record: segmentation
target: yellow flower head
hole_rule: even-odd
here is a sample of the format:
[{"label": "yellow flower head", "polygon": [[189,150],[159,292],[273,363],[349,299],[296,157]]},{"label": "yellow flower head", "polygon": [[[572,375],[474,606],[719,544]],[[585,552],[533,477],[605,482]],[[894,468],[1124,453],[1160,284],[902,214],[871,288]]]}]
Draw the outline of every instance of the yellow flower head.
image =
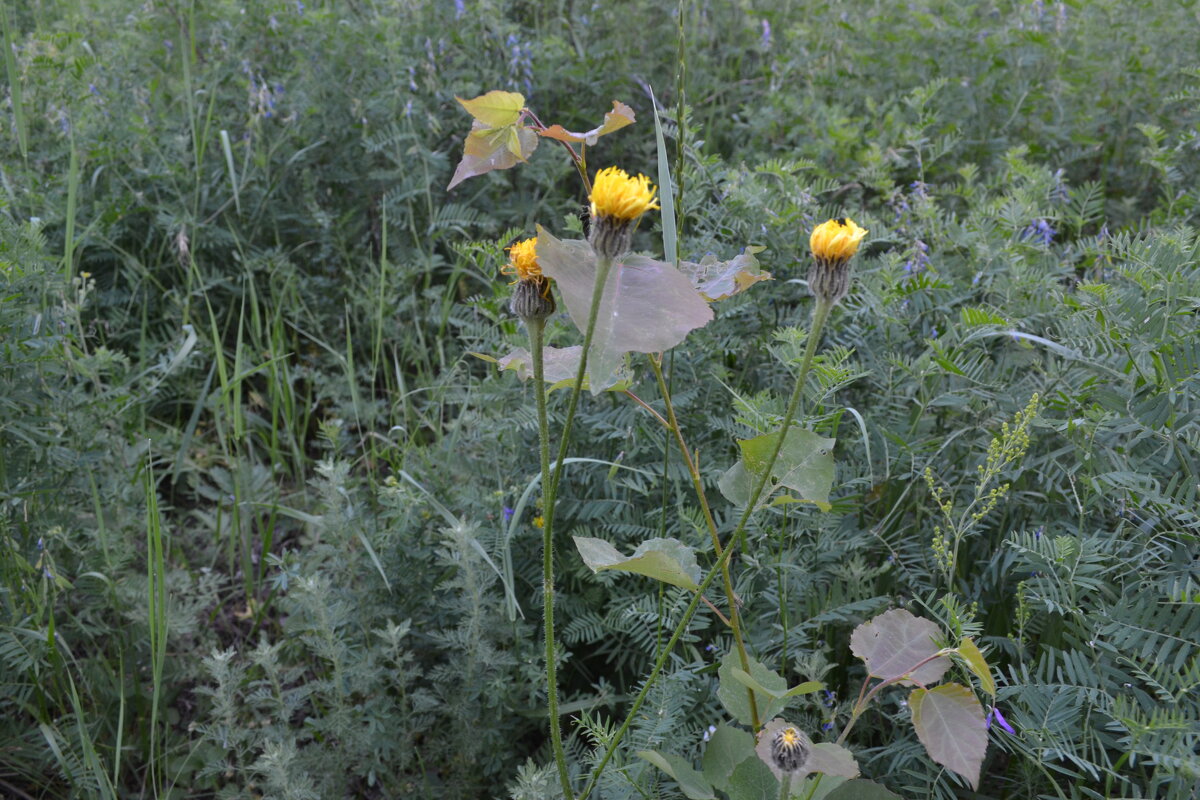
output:
[{"label": "yellow flower head", "polygon": [[818,260],[833,262],[843,262],[848,260],[856,253],[860,242],[868,232],[846,217],[829,220],[816,227],[810,237],[810,247],[813,254]]},{"label": "yellow flower head", "polygon": [[510,255],[509,262],[500,269],[503,275],[515,275],[518,281],[537,280],[542,280],[542,272],[537,260],[536,246],[537,242],[537,236],[513,244],[507,249]]},{"label": "yellow flower head", "polygon": [[599,171],[595,178],[590,196],[592,217],[603,219],[608,218],[627,223],[635,220],[648,210],[661,208],[655,201],[656,189],[650,183],[649,177],[639,174],[636,178],[629,176],[622,168],[610,167]]}]

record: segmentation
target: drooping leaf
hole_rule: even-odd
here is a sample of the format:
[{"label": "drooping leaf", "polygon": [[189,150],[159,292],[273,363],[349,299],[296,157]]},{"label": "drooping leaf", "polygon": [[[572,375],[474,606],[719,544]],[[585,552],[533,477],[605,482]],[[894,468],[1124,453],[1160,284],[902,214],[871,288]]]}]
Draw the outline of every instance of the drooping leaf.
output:
[{"label": "drooping leaf", "polygon": [[[934,659],[914,671],[917,664],[940,651],[933,638],[940,632],[937,625],[931,621],[916,617],[905,609],[892,609],[860,625],[852,632],[851,651],[866,662],[870,675],[888,680],[908,675],[917,682],[927,685],[940,679],[949,667],[950,661],[945,655]],[[911,680],[903,680],[901,685],[914,685]]]},{"label": "drooping leaf", "polygon": [[933,760],[964,777],[973,788],[977,788],[982,764],[986,752],[987,738],[985,718],[981,705],[969,688],[956,683],[939,685],[930,690],[914,689],[909,698],[913,724],[919,739]]},{"label": "drooping leaf", "polygon": [[720,261],[711,252],[698,262],[681,261],[680,269],[692,282],[697,291],[709,301],[717,301],[736,295],[758,282],[773,279],[771,273],[762,270],[755,255],[767,248],[760,246],[747,246],[743,253],[728,261]]},{"label": "drooping leaf", "polygon": [[569,131],[557,124],[539,132],[541,136],[566,142],[577,143],[582,142],[590,146],[595,144],[598,137],[615,131],[634,123],[635,119],[634,111],[626,104],[613,100],[613,110],[606,113],[603,124],[589,131],[578,133]]},{"label": "drooping leaf", "polygon": [[464,153],[447,188],[451,189],[466,179],[495,170],[506,169],[527,160],[537,147],[538,137],[532,130],[516,124],[495,128],[476,120],[464,143]]},{"label": "drooping leaf", "polygon": [[[772,471],[772,477],[780,485],[796,491],[802,500],[816,504],[824,510],[829,510],[828,499],[834,476],[834,464],[832,452],[836,440],[822,437],[808,430],[793,428],[789,430]],[[739,442],[745,471],[757,478],[762,476],[779,433],[770,433]]]},{"label": "drooping leaf", "polygon": [[958,654],[963,660],[966,665],[979,679],[984,690],[994,697],[995,693],[995,683],[988,664],[982,653],[970,637],[966,637],[959,643]]},{"label": "drooping leaf", "polygon": [[825,800],[903,800],[900,796],[892,792],[882,785],[863,779],[854,779],[842,784],[825,796]]},{"label": "drooping leaf", "polygon": [[719,679],[718,698],[735,720],[747,725],[753,725],[748,690],[756,687],[765,690],[763,694],[755,693],[759,720],[767,719],[781,712],[787,702],[783,696],[787,690],[786,680],[775,672],[754,659],[749,657],[749,672],[742,670],[740,656],[735,651],[725,654],[718,671]]},{"label": "drooping leaf", "polygon": [[722,723],[712,735],[705,749],[702,763],[704,776],[718,790],[729,792],[730,778],[736,767],[748,758],[754,758],[754,738],[752,734]]},{"label": "drooping leaf", "polygon": [[586,537],[572,537],[586,565],[594,571],[611,570],[641,574],[669,584],[694,591],[699,588],[701,572],[692,549],[677,540],[669,538],[657,538],[646,540],[639,545],[631,556],[623,556],[613,545],[602,539]]},{"label": "drooping leaf", "polygon": [[715,796],[712,787],[702,774],[693,768],[687,760],[677,755],[661,753],[657,751],[643,751],[636,752],[638,756],[656,766],[676,781],[684,795],[691,800],[712,800]]},{"label": "drooping leaf", "polygon": [[525,104],[525,98],[519,93],[494,90],[467,100],[456,96],[456,100],[462,105],[473,118],[487,128],[502,128],[515,125]]},{"label": "drooping leaf", "polygon": [[[607,278],[597,315],[592,346],[588,356],[588,373],[591,393],[596,394],[612,385],[618,378],[618,368],[627,352],[653,353],[662,352],[680,343],[690,330],[706,325],[713,317],[712,311],[684,276],[671,265],[642,256],[627,254],[613,264]],[[579,331],[585,331],[591,307],[597,266],[595,253],[585,240],[558,240],[538,226],[538,260],[544,274],[555,280],[572,319]]]}]

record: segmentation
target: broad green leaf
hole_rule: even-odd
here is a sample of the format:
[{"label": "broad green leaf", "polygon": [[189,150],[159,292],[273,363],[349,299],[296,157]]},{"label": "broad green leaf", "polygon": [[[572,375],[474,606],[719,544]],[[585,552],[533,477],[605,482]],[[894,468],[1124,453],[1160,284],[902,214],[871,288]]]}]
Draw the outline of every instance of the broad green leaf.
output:
[{"label": "broad green leaf", "polygon": [[[743,506],[748,503],[754,484],[755,478],[745,468],[743,462],[739,460],[720,477],[718,487],[724,497],[736,506]],[[768,493],[764,490],[764,495]]]},{"label": "broad green leaf", "polygon": [[812,693],[824,688],[824,684],[814,681],[805,682],[781,692],[766,688],[747,673],[739,668],[734,668],[729,671],[732,678],[747,687],[776,699],[780,699]]},{"label": "broad green leaf", "polygon": [[839,777],[820,774],[806,775],[801,781],[793,780],[790,792],[790,797],[802,800],[824,800],[828,797],[838,788],[845,783],[847,779]]},{"label": "broad green leaf", "polygon": [[[916,617],[905,609],[894,609],[858,626],[852,633],[850,645],[853,653],[866,662],[870,675],[888,680],[908,675],[917,682],[926,685],[937,682],[949,667],[951,661],[943,655],[914,670],[917,664],[940,651],[933,639],[940,633],[937,625],[930,621]],[[903,680],[901,685],[914,685],[911,680]]]},{"label": "broad green leaf", "polygon": [[[829,509],[828,499],[834,476],[834,464],[832,450],[836,440],[822,437],[809,430],[794,428],[789,430],[772,471],[772,477],[781,485],[799,493],[801,499],[816,504],[824,510]],[[738,440],[746,472],[758,477],[762,475],[779,433],[771,433],[745,440]]]},{"label": "broad green leaf", "polygon": [[970,637],[966,637],[959,643],[958,654],[967,666],[979,679],[984,690],[994,697],[995,693],[995,683],[988,664],[982,653]]},{"label": "broad green leaf", "polygon": [[[598,310],[591,350],[588,355],[588,374],[592,393],[597,394],[618,381],[618,368],[627,352],[654,353],[663,352],[680,343],[691,330],[704,326],[713,318],[712,311],[683,275],[671,265],[634,254],[627,254],[611,266]],[[538,260],[544,274],[554,279],[573,322],[580,331],[586,330],[597,269],[596,256],[590,245],[583,240],[559,240],[538,225]]]},{"label": "broad green leaf", "polygon": [[606,113],[603,124],[589,131],[578,133],[566,130],[563,126],[556,124],[544,130],[539,132],[541,136],[566,142],[577,143],[582,142],[589,146],[594,145],[599,136],[614,132],[635,122],[635,114],[629,105],[613,100],[613,110]]},{"label": "broad green leaf", "polygon": [[718,790],[729,791],[730,778],[736,767],[748,758],[755,758],[754,750],[755,744],[753,735],[740,729],[722,723],[712,735],[705,749],[702,763],[704,776]]},{"label": "broad green leaf", "polygon": [[715,796],[712,787],[702,774],[693,768],[687,760],[677,755],[665,754],[654,751],[638,751],[637,755],[660,769],[675,780],[683,794],[690,800],[712,800]]},{"label": "broad green leaf", "polygon": [[987,744],[986,722],[983,710],[971,689],[956,683],[939,685],[930,690],[916,689],[911,693],[909,700],[913,724],[919,739],[933,760],[964,777],[973,789],[978,787],[978,782]]},{"label": "broad green leaf", "polygon": [[761,269],[756,254],[767,248],[760,246],[747,246],[743,253],[728,261],[720,261],[711,252],[698,262],[680,262],[680,269],[692,282],[697,291],[709,301],[717,301],[736,295],[758,282],[773,279],[771,274]]},{"label": "broad green leaf", "polygon": [[881,785],[864,779],[854,779],[842,784],[825,796],[825,800],[903,800],[900,796],[892,792]]},{"label": "broad green leaf", "polygon": [[519,93],[494,90],[466,101],[456,96],[456,100],[480,123],[489,128],[502,128],[516,123],[525,104],[525,98]]},{"label": "broad green leaf", "polygon": [[[545,382],[549,385],[548,392],[572,387],[578,370],[578,364],[583,348],[579,345],[566,348],[543,347],[543,369]],[[532,357],[526,348],[518,348],[498,359],[490,355],[476,352],[467,352],[471,356],[496,364],[501,371],[514,371],[520,380],[525,381],[532,377]],[[618,370],[618,381],[604,391],[624,391],[632,385],[632,377],[629,373],[627,365],[623,363]],[[586,374],[584,380],[584,389],[589,388]]]},{"label": "broad green leaf", "polygon": [[751,758],[744,761],[735,768],[731,777],[728,792],[730,800],[777,800],[779,793],[779,783],[768,767],[759,758]]},{"label": "broad green leaf", "polygon": [[753,658],[749,658],[749,675],[741,669],[740,657],[735,651],[725,654],[718,672],[719,677],[718,698],[736,721],[752,726],[753,722],[749,701],[748,689],[754,689],[742,681],[748,678],[764,694],[755,693],[759,720],[769,719],[783,710],[787,700],[781,698],[787,690],[785,679]]},{"label": "broad green leaf", "polygon": [[848,749],[833,743],[819,743],[814,745],[805,769],[811,773],[819,772],[827,775],[850,778],[857,777],[860,773],[854,756]]},{"label": "broad green leaf", "polygon": [[611,570],[641,574],[669,584],[693,591],[698,589],[701,572],[692,549],[677,540],[669,538],[656,538],[647,540],[640,544],[630,557],[623,556],[614,546],[602,539],[583,537],[572,537],[586,565],[594,571]]},{"label": "broad green leaf", "polygon": [[507,169],[528,159],[538,145],[538,137],[531,129],[516,125],[492,128],[477,120],[473,124],[472,131],[468,134],[464,143],[464,153],[447,188],[451,189],[466,179],[494,170]]}]

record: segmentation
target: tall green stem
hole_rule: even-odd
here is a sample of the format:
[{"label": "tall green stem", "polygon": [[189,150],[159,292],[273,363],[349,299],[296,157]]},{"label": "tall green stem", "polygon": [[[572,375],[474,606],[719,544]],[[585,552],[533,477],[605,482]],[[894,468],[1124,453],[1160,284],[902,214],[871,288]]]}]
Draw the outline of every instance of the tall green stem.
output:
[{"label": "tall green stem", "polygon": [[545,409],[545,395],[542,350],[543,323],[539,323],[534,342],[534,327],[530,327],[532,356],[534,363],[534,381],[537,385],[543,497],[543,518],[544,570],[543,581],[548,693],[550,705],[552,743],[565,799],[574,800],[561,739],[561,730],[558,716],[553,621],[553,539],[557,494],[573,423],[586,372],[587,358],[594,335],[596,319],[612,262],[610,258],[599,257],[583,347],[574,385],[571,392],[554,468],[550,474],[548,425]]},{"label": "tall green stem", "polygon": [[[698,466],[687,446],[676,416],[660,362],[651,354],[648,358],[655,374],[660,393],[664,401],[669,429],[674,435],[688,470],[710,534],[716,556],[720,559],[724,549],[721,544],[716,524],[707,500]],[[722,579],[729,609],[729,625],[733,633],[742,669],[749,673],[750,667],[741,627],[737,599],[733,589],[728,562],[722,568]],[[753,728],[757,731],[761,726],[754,690],[747,688]]]},{"label": "tall green stem", "polygon": [[786,411],[779,439],[754,490],[725,550],[701,583],[634,701],[624,721],[610,742],[602,759],[593,770],[588,782],[577,800],[585,800],[597,784],[599,777],[619,745],[674,648],[688,626],[706,590],[727,565],[731,555],[735,552],[738,541],[772,471],[784,437],[798,408],[803,386],[808,374],[822,330],[833,305],[818,298],[807,345],[795,386]]},{"label": "tall green stem", "polygon": [[[548,709],[552,747],[565,797],[573,797],[563,744],[559,715],[554,626],[554,592],[552,528],[548,521],[543,527],[543,606]],[[543,342],[544,320],[529,318],[526,322],[529,333],[539,431],[539,449],[541,478],[544,499],[550,477],[549,452],[549,434],[544,377]]]}]

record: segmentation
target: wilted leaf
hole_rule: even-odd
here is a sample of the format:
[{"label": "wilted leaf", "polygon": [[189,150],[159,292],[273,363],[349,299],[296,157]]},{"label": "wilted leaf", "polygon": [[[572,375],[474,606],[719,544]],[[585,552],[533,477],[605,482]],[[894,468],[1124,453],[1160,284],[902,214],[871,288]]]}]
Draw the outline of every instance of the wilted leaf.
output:
[{"label": "wilted leaf", "polygon": [[[683,275],[668,264],[638,255],[628,254],[612,264],[597,315],[592,346],[588,356],[588,374],[592,393],[596,394],[610,386],[618,379],[617,370],[627,352],[655,353],[667,350],[681,342],[688,332],[712,321],[712,311]],[[538,260],[544,274],[555,280],[570,316],[579,330],[586,330],[596,273],[596,256],[589,243],[581,240],[559,240],[538,226]]]},{"label": "wilted leaf", "polygon": [[710,302],[724,299],[744,291],[756,282],[772,280],[772,275],[762,270],[756,257],[757,253],[766,249],[761,246],[748,246],[743,253],[728,261],[719,261],[715,255],[708,254],[698,262],[681,261],[680,269],[691,281],[696,290]]},{"label": "wilted leaf", "polygon": [[509,168],[528,159],[537,147],[538,137],[532,130],[516,124],[492,129],[476,119],[464,143],[464,154],[447,188],[451,189],[464,180],[490,171]]},{"label": "wilted leaf", "polygon": [[729,791],[730,778],[736,767],[748,758],[754,758],[754,736],[747,732],[722,723],[712,735],[705,749],[703,760],[703,772],[705,777],[713,786],[722,791]]},{"label": "wilted leaf", "polygon": [[642,542],[630,557],[623,556],[618,550],[605,540],[587,537],[573,537],[576,545],[587,566],[595,572],[611,570],[641,574],[669,584],[694,591],[699,588],[701,572],[691,548],[674,539],[668,538],[654,538]]},{"label": "wilted leaf", "polygon": [[[808,430],[793,428],[789,430],[772,471],[772,476],[780,485],[798,492],[802,499],[816,504],[824,510],[829,510],[828,499],[834,476],[834,465],[832,450],[836,440],[822,437]],[[745,471],[757,477],[762,475],[777,438],[777,432],[745,440],[739,440]]]},{"label": "wilted leaf", "polygon": [[718,698],[735,720],[747,725],[753,724],[753,716],[750,709],[748,689],[755,688],[764,690],[763,694],[755,693],[759,719],[767,719],[782,711],[786,703],[783,696],[787,689],[786,680],[775,672],[754,659],[749,657],[749,673],[742,670],[739,653],[731,652],[725,655],[719,668]]},{"label": "wilted leaf", "polygon": [[456,100],[485,128],[503,128],[516,123],[525,104],[525,98],[519,93],[494,90],[466,101],[456,96]]},{"label": "wilted leaf", "polygon": [[973,788],[977,788],[982,763],[986,753],[987,737],[985,720],[982,708],[970,689],[958,683],[942,684],[929,690],[915,689],[909,699],[913,724],[919,739],[934,761],[963,776]]},{"label": "wilted leaf", "polygon": [[638,751],[637,755],[660,769],[675,780],[683,794],[690,800],[710,800],[715,797],[712,787],[702,774],[693,768],[687,760],[677,755],[665,754],[654,751]]},{"label": "wilted leaf", "polygon": [[[940,632],[937,625],[930,621],[916,617],[905,609],[892,609],[860,625],[853,631],[850,644],[853,653],[866,662],[870,675],[888,680],[910,674],[915,681],[927,685],[940,679],[949,667],[950,660],[942,655],[914,671],[915,665],[940,651],[933,638]],[[913,685],[912,681],[904,680],[902,685]]]},{"label": "wilted leaf", "polygon": [[614,100],[612,111],[607,112],[602,125],[589,131],[578,133],[569,131],[557,124],[539,132],[541,136],[574,143],[582,142],[590,146],[595,144],[598,137],[615,131],[632,124],[635,120],[635,115],[633,111],[628,105]]},{"label": "wilted leaf", "polygon": [[995,684],[988,665],[982,653],[970,637],[965,637],[960,643],[958,649],[959,656],[963,659],[967,666],[979,679],[984,690],[994,697],[995,693]]}]

